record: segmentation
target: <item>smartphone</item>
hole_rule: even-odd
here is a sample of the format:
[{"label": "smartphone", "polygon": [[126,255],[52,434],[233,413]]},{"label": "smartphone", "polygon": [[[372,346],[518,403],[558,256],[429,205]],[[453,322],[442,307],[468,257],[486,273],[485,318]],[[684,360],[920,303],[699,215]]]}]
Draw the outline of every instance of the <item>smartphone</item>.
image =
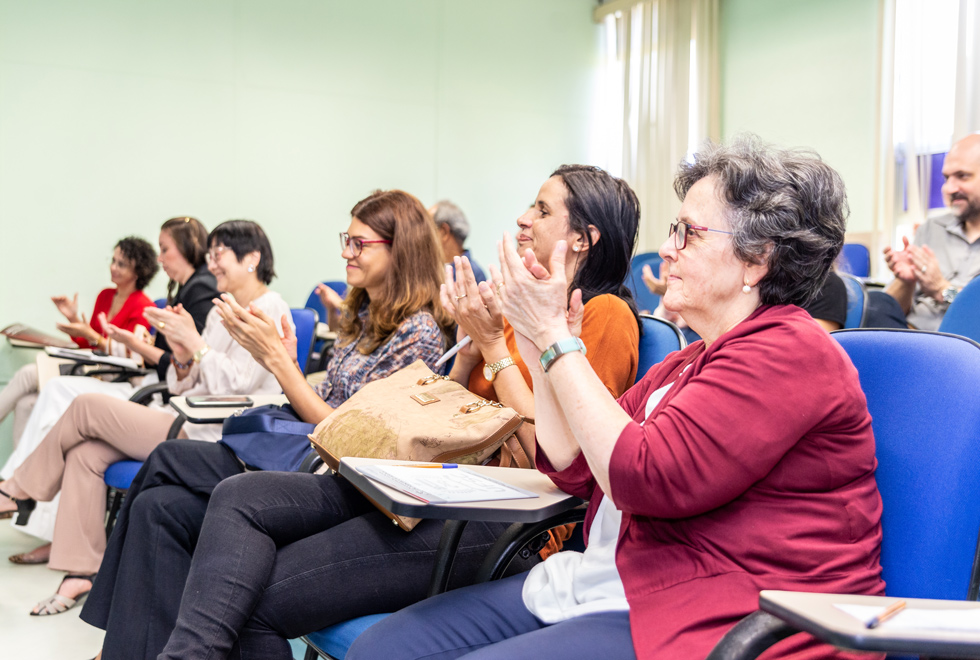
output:
[{"label": "smartphone", "polygon": [[247,396],[233,395],[217,395],[213,396],[188,396],[186,400],[190,407],[249,407],[253,406],[253,402],[251,398]]}]

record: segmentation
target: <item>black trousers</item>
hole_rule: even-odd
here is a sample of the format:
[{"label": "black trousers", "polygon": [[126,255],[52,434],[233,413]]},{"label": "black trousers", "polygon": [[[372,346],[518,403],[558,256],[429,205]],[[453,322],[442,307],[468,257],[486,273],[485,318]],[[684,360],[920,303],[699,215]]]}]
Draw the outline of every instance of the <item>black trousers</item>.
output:
[{"label": "black trousers", "polygon": [[232,450],[217,443],[188,440],[170,440],[158,446],[150,455],[134,479],[119,514],[96,580],[80,615],[84,621],[107,632],[103,648],[103,659],[128,658],[156,658],[169,637],[175,623],[186,577],[212,491],[223,480],[244,471]]},{"label": "black trousers", "polygon": [[[354,617],[399,609],[424,598],[443,525],[438,521],[424,521],[409,534],[397,528],[341,477],[293,473],[259,472],[244,474],[230,450],[212,443],[167,441],[155,451],[137,477],[106,552],[103,567],[82,613],[83,620],[107,630],[103,659],[142,657],[187,658],[292,658],[287,640]],[[468,584],[491,544],[507,525],[496,523],[469,523],[462,537],[450,587]],[[513,570],[526,570],[527,562]]]}]

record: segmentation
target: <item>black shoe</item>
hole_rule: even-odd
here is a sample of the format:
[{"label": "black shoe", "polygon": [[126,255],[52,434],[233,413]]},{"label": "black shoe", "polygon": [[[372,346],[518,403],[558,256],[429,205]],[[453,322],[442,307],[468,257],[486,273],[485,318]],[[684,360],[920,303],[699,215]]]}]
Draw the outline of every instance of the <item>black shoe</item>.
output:
[{"label": "black shoe", "polygon": [[36,506],[36,500],[30,499],[21,499],[15,498],[0,490],[0,495],[6,497],[17,504],[17,512],[18,516],[15,525],[20,526],[26,526]]}]

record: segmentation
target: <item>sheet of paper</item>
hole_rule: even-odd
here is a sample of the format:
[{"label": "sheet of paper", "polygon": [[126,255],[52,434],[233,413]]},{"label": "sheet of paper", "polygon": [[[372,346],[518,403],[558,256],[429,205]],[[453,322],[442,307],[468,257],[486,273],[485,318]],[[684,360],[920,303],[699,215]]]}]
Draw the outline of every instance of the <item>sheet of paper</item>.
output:
[{"label": "sheet of paper", "polygon": [[[935,630],[980,633],[980,608],[970,609],[918,609],[909,607],[901,611],[878,626],[879,630]],[[865,624],[885,610],[886,606],[877,606],[846,604],[835,604],[836,608],[852,616]]]},{"label": "sheet of paper", "polygon": [[422,468],[395,465],[391,466],[371,465],[358,468],[361,473],[378,482],[410,495],[428,503],[452,503],[533,498],[539,495],[507,484],[501,481],[484,476],[462,467],[452,469]]},{"label": "sheet of paper", "polygon": [[101,356],[95,355],[90,351],[79,349],[68,349],[52,347],[46,347],[45,350],[50,356],[87,361],[134,370],[141,370],[141,366],[134,360],[130,358],[111,356]]}]

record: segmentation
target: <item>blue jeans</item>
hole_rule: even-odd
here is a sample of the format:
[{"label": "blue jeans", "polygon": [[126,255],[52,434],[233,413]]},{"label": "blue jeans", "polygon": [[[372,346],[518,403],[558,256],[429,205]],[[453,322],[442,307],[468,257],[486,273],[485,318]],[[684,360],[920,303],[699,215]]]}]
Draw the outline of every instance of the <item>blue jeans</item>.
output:
[{"label": "blue jeans", "polygon": [[380,658],[387,660],[446,660],[457,658],[472,660],[541,660],[545,658],[635,660],[628,612],[610,612],[587,615],[550,625],[543,623],[527,610],[522,600],[522,587],[527,574],[523,573],[494,582],[464,588],[428,599],[398,612],[374,625],[357,639],[346,656],[346,660],[369,660]]}]

